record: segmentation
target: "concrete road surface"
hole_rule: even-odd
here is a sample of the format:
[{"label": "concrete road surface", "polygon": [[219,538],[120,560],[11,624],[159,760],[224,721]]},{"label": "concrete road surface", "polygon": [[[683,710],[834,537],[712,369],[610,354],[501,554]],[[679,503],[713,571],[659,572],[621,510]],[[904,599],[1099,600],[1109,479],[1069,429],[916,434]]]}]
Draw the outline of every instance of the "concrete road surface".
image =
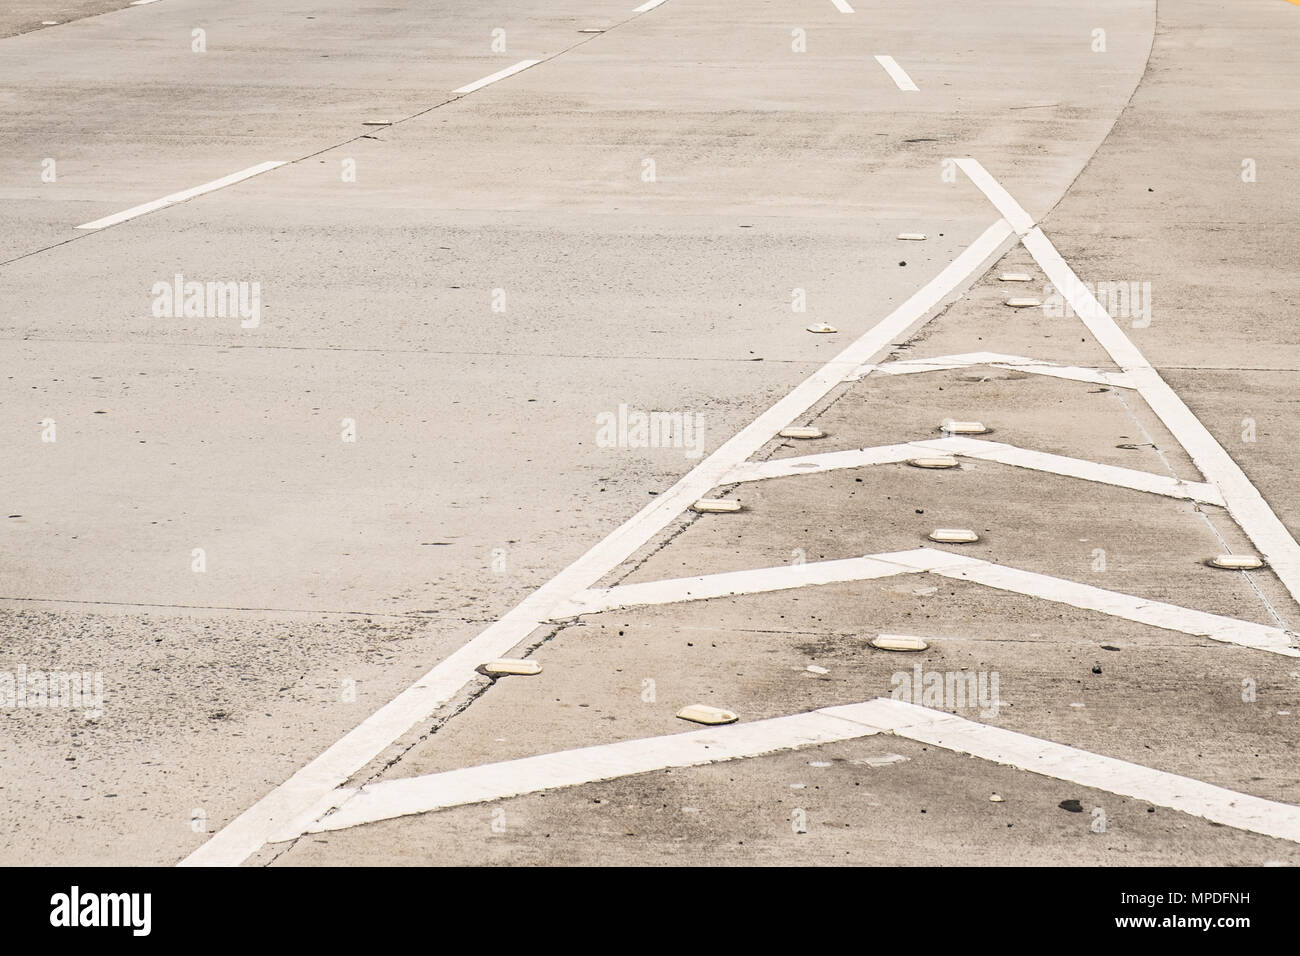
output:
[{"label": "concrete road surface", "polygon": [[[0,862],[103,864],[1239,864],[1300,863],[1299,335],[1300,279],[1300,8],[1286,0],[988,0],[895,0],[350,2],[22,0],[0,13],[0,450]],[[536,674],[483,673],[499,657],[541,665]],[[919,651],[877,648],[880,634],[920,638]],[[692,704],[722,724],[679,717]]]}]

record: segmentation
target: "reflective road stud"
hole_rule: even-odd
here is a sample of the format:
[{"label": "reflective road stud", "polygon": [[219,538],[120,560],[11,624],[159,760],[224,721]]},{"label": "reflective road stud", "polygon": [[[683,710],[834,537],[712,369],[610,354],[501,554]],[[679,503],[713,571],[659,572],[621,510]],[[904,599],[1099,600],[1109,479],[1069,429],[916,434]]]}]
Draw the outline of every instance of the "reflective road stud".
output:
[{"label": "reflective road stud", "polygon": [[923,241],[927,238],[925,234],[917,233],[900,233],[896,238],[900,240],[917,241]]},{"label": "reflective road stud", "polygon": [[945,543],[972,543],[979,540],[978,534],[968,529],[936,529],[928,536],[930,540]]},{"label": "reflective road stud", "polygon": [[1225,554],[1212,557],[1207,563],[1212,567],[1235,570],[1250,570],[1264,567],[1264,561],[1259,557],[1252,555],[1239,555]]},{"label": "reflective road stud", "polygon": [[681,719],[707,725],[717,725],[733,723],[737,721],[738,717],[735,713],[722,709],[700,704],[694,704],[683,708],[675,715]]},{"label": "reflective road stud", "polygon": [[922,651],[928,648],[928,643],[919,637],[906,635],[880,634],[870,642],[871,646],[884,650],[897,651]]},{"label": "reflective road stud", "polygon": [[738,501],[722,499],[699,499],[691,506],[693,510],[699,513],[732,513],[742,511],[741,505]]},{"label": "reflective road stud", "polygon": [[955,458],[949,457],[921,457],[908,460],[907,464],[915,467],[931,469],[948,469],[958,467],[959,463]]},{"label": "reflective road stud", "polygon": [[839,332],[836,328],[830,325],[823,323],[818,324],[807,327],[807,331],[820,334],[826,334]]},{"label": "reflective road stud", "polygon": [[825,433],[821,429],[814,427],[789,427],[783,429],[778,433],[780,437],[800,439],[815,439],[825,437]]},{"label": "reflective road stud", "polygon": [[1032,298],[1011,298],[1006,301],[1006,305],[1013,308],[1031,308],[1041,306],[1042,304],[1041,300]]},{"label": "reflective road stud", "polygon": [[949,420],[944,422],[939,426],[939,430],[953,434],[964,434],[968,435],[989,433],[991,429],[987,428],[983,423],[970,421],[971,422],[953,421]]},{"label": "reflective road stud", "polygon": [[521,676],[531,676],[540,673],[542,669],[540,664],[535,661],[518,659],[497,659],[481,665],[481,669],[484,674],[495,677],[512,675]]},{"label": "reflective road stud", "polygon": [[1028,282],[1032,281],[1032,277],[1028,274],[1020,273],[1004,273],[999,276],[1000,281],[1011,282]]}]

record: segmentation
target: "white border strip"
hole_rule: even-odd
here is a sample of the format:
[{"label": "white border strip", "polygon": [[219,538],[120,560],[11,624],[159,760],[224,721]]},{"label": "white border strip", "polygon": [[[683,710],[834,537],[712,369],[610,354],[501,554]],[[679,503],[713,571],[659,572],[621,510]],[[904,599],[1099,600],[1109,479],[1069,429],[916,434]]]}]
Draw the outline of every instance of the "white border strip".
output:
[{"label": "white border strip", "polygon": [[643,13],[655,8],[665,2],[667,0],[648,0],[648,2],[642,4],[633,10],[634,13]]},{"label": "white border strip", "polygon": [[850,14],[854,13],[854,9],[849,4],[846,0],[831,0],[831,1],[838,11],[844,14]]},{"label": "white border strip", "polygon": [[628,776],[669,768],[696,766],[865,737],[879,733],[877,728],[814,711],[801,714],[723,727],[589,747],[416,777],[390,780],[355,789],[337,791],[335,797],[340,809],[297,831],[280,834],[281,842],[308,832],[338,830],[370,822],[450,807]]},{"label": "white border strip", "polygon": [[886,71],[896,84],[899,89],[906,92],[915,91],[919,92],[918,88],[909,76],[895,60],[892,56],[884,55],[876,55],[875,59]]},{"label": "white border strip", "polygon": [[220,189],[286,164],[282,161],[268,161],[205,184],[170,195],[76,227],[78,229],[101,229],[190,199],[208,192]]},{"label": "white border strip", "polygon": [[300,829],[277,835],[279,841],[294,839],[303,832],[333,831],[399,817],[679,767],[697,766],[867,737],[885,733],[1104,792],[1121,795],[1237,829],[1300,843],[1300,807],[1281,803],[888,698],[732,726],[589,747],[410,778],[397,779],[334,793],[339,809]]},{"label": "white border strip", "polygon": [[782,429],[842,383],[845,371],[863,364],[937,311],[963,285],[988,268],[1014,233],[1007,221],[998,220],[934,277],[875,326],[711,454],[669,489],[536,591],[273,790],[183,860],[180,865],[238,865],[263,846],[285,821],[295,819],[358,771],[415,724],[434,713],[477,677],[476,668],[484,661],[504,655],[554,616],[554,611],[578,591],[588,588],[627,558],[718,484],[718,480],[738,463],[749,458]]},{"label": "white border strip", "polygon": [[527,59],[452,91],[456,94],[468,94],[527,69],[542,61],[537,59]]}]

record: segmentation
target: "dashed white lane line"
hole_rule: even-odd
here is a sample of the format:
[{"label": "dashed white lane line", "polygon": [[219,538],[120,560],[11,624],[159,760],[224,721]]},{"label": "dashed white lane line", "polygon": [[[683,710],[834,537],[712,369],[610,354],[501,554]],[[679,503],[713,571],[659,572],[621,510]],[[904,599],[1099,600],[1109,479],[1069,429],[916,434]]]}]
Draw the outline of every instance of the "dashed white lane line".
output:
[{"label": "dashed white lane line", "polygon": [[846,14],[851,14],[855,12],[846,0],[831,0],[831,1],[839,12]]},{"label": "dashed white lane line", "polygon": [[1015,233],[1007,222],[999,219],[932,279],[875,326],[711,454],[674,485],[492,625],[450,656],[240,815],[182,861],[181,865],[238,865],[259,849],[288,820],[295,819],[358,771],[406,731],[454,698],[476,675],[482,661],[504,656],[539,626],[553,618],[555,608],[611,571],[714,487],[729,470],[761,449],[775,434],[840,385],[846,372],[862,365],[934,313],[965,284],[987,269]]},{"label": "dashed white lane line", "polygon": [[529,68],[542,61],[538,59],[527,59],[452,91],[456,94],[465,94],[470,93],[506,78]]},{"label": "dashed white lane line", "polygon": [[1125,796],[1237,829],[1300,843],[1300,807],[1260,798],[1185,777],[981,723],[890,698],[878,699],[750,723],[559,752],[337,791],[333,802],[339,809],[277,836],[284,841],[305,833],[332,831],[404,816],[679,767],[696,766],[863,738],[884,733],[1104,792]]},{"label": "dashed white lane line", "polygon": [[1216,487],[1206,483],[1186,481],[1166,476],[1021,448],[1007,444],[967,438],[954,437],[758,462],[743,462],[726,475],[720,485],[819,473],[833,470],[899,462],[940,453],[993,462],[1181,499],[1222,506],[1223,501]]},{"label": "dashed white lane line", "polygon": [[1033,223],[1032,218],[976,160],[965,158],[956,162],[1021,236],[1024,246],[1095,337],[1188,454],[1205,477],[1218,488],[1230,514],[1265,557],[1293,598],[1300,601],[1300,547],[1244,472],[1145,358],[1063,259],[1049,239]]},{"label": "dashed white lane line", "polygon": [[145,5],[154,3],[159,1],[157,0],[131,0],[130,5]]},{"label": "dashed white lane line", "polygon": [[667,0],[648,0],[648,2],[642,4],[633,10],[634,13],[643,13],[655,8],[665,2]]},{"label": "dashed white lane line", "polygon": [[539,791],[567,787],[675,767],[696,766],[870,736],[879,732],[876,728],[814,711],[801,714],[710,729],[589,747],[417,777],[380,782],[362,788],[337,790],[332,801],[341,809],[278,835],[281,839],[293,839],[302,833],[343,829],[363,823]]},{"label": "dashed white lane line", "polygon": [[1300,648],[1292,647],[1288,633],[1281,629],[1138,597],[932,548],[921,548],[900,552],[880,553],[857,558],[781,566],[617,586],[580,592],[557,609],[556,619],[632,607],[668,604],[827,584],[928,572],[1153,626],[1289,657],[1300,657]]},{"label": "dashed white lane line", "polygon": [[892,56],[882,55],[876,55],[875,59],[886,71],[901,91],[919,91],[918,88],[909,76],[898,64]]},{"label": "dashed white lane line", "polygon": [[171,194],[160,199],[75,227],[79,229],[100,229],[182,202],[203,194],[229,186],[285,164],[281,161],[268,161],[222,178],[187,190]]}]

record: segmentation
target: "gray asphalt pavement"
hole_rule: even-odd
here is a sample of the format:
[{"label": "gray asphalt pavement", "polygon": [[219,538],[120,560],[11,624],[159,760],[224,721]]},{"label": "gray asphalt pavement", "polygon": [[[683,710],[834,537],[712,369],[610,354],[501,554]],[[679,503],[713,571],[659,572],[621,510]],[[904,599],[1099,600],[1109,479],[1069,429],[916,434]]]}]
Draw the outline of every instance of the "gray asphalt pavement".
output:
[{"label": "gray asphalt pavement", "polygon": [[[0,14],[0,119],[10,134],[0,156],[0,521],[0,862],[106,864],[1239,864],[1300,862],[1300,649],[1288,554],[1300,525],[1296,446],[1300,224],[1300,8],[1286,0],[913,3],[670,0],[638,12],[633,2],[306,4],[203,0],[47,5],[24,0]],[[956,468],[927,470],[893,459],[737,483],[745,464],[943,439],[952,419],[989,426]],[[917,666],[916,710],[863,736],[787,747],[752,723],[893,696]],[[1131,300],[1100,294],[1118,338],[1066,310],[1035,225],[1083,283],[1122,283]],[[4,677],[39,672],[99,675],[102,707],[5,697]],[[919,571],[820,583],[795,580],[817,563],[924,549],[942,553]],[[753,754],[684,767],[690,703],[733,711],[708,747],[756,734]],[[705,600],[684,600],[707,581],[591,611],[566,603],[605,589],[760,569]],[[998,707],[918,693],[927,673],[996,680]],[[494,657],[535,659],[541,674],[490,679],[473,668]],[[640,439],[632,423],[657,411],[688,429]],[[1205,565],[1218,554],[1263,554],[1265,567],[1242,572]],[[881,632],[924,636],[920,654],[872,648]],[[698,497],[740,500],[740,513],[698,514],[687,507]],[[973,529],[972,545],[931,541],[936,528]],[[779,438],[786,425],[816,425],[824,438]],[[483,785],[456,772],[498,762]],[[986,563],[944,575],[952,554]],[[1244,492],[1207,441],[1244,471]],[[575,750],[562,764],[509,762]],[[926,738],[935,713],[959,719]]]}]

